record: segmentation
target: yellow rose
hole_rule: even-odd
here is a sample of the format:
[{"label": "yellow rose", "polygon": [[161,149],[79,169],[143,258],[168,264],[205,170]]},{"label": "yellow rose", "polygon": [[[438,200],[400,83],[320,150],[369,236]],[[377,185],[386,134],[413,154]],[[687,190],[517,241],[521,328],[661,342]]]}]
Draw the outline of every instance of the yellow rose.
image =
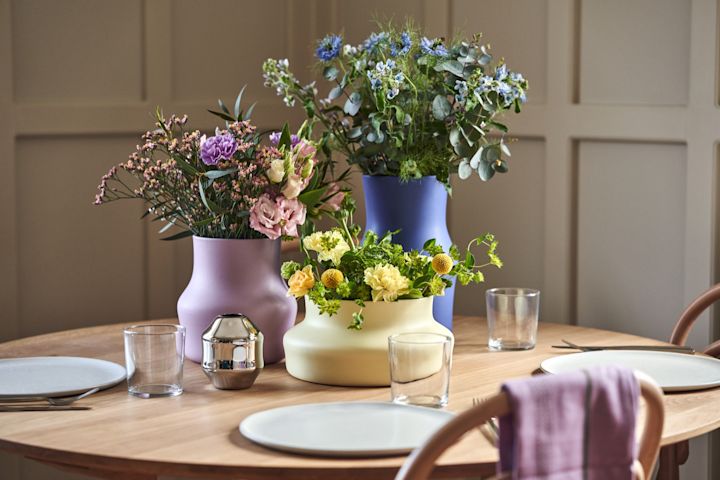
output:
[{"label": "yellow rose", "polygon": [[443,253],[441,253],[434,256],[432,260],[432,267],[435,272],[441,275],[446,274],[450,272],[453,266],[453,262],[450,256]]},{"label": "yellow rose", "polygon": [[331,261],[335,266],[339,265],[341,258],[346,252],[350,250],[350,246],[345,240],[342,234],[337,229],[324,232],[316,232],[304,238],[303,243],[304,247],[308,250],[314,251],[318,253],[318,260],[323,261]]},{"label": "yellow rose", "polygon": [[328,269],[321,274],[321,280],[324,286],[330,289],[335,289],[339,284],[343,282],[344,278],[343,274],[340,270],[334,269]]},{"label": "yellow rose", "polygon": [[290,278],[288,281],[288,296],[292,295],[297,298],[302,297],[307,294],[310,289],[312,289],[315,284],[315,278],[312,270],[312,266],[308,265],[301,270],[297,270]]},{"label": "yellow rose", "polygon": [[389,264],[383,264],[365,269],[364,274],[364,281],[372,290],[372,299],[374,302],[382,300],[388,302],[395,301],[397,297],[406,294],[409,290],[409,280],[401,274],[397,267]]}]

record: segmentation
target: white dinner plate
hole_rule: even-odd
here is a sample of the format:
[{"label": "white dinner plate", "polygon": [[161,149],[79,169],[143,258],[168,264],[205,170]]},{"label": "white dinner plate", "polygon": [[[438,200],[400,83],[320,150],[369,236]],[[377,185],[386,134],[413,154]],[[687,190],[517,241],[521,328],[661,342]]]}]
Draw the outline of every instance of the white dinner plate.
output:
[{"label": "white dinner plate", "polygon": [[604,350],[602,351],[590,351],[559,356],[548,359],[541,363],[541,369],[548,373],[555,374],[598,365],[616,364],[643,372],[652,377],[665,392],[700,390],[720,386],[720,360],[705,356],[655,351],[618,351]]},{"label": "white dinner plate", "polygon": [[323,403],[296,405],[268,410],[250,415],[240,425],[240,432],[250,440],[267,447],[290,452],[324,456],[351,457],[383,456],[405,454],[413,450],[453,417],[452,413],[428,408],[377,402],[343,402],[339,403]]},{"label": "white dinner plate", "polygon": [[98,359],[79,357],[35,357],[0,359],[0,398],[9,397],[36,396],[64,396],[78,394],[97,387],[103,389],[113,386],[124,380],[126,375],[125,368],[115,363]]}]

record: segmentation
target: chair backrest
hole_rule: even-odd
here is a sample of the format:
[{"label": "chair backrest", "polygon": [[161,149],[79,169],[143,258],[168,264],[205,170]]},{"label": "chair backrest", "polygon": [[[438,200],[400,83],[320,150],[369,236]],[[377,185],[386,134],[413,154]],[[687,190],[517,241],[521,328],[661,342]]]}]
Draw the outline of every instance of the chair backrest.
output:
[{"label": "chair backrest", "polygon": [[[678,345],[684,345],[691,329],[698,317],[708,308],[714,303],[720,299],[720,284],[717,284],[697,297],[685,310],[681,315],[673,330],[670,340],[671,343]],[[714,357],[720,357],[720,339],[704,349],[703,352]]]},{"label": "chair backrest", "polygon": [[[506,394],[499,393],[479,405],[463,412],[445,425],[423,444],[412,452],[396,476],[394,480],[425,480],[430,477],[436,461],[444,451],[454,444],[467,432],[485,423],[492,417],[499,417],[509,413],[511,408]],[[636,476],[640,479],[649,478],[658,456],[664,420],[664,412],[663,393],[654,381],[640,372],[635,373],[640,386],[641,396],[645,401],[646,409],[641,437],[639,441],[638,458],[642,471]]]}]

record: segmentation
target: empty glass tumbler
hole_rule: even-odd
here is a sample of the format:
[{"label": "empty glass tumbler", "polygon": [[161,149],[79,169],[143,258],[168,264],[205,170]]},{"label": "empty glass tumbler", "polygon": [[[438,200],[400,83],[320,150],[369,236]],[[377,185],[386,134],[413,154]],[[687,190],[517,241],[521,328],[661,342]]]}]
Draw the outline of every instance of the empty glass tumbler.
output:
[{"label": "empty glass tumbler", "polygon": [[429,407],[443,407],[447,405],[448,399],[453,341],[452,337],[444,335],[431,333],[405,333],[389,336],[389,355],[391,382],[391,400],[396,403],[417,405]]},{"label": "empty glass tumbler", "polygon": [[540,294],[539,290],[524,288],[494,288],[486,291],[487,320],[488,324],[488,346],[490,350],[526,350],[535,348],[538,324],[539,304]]},{"label": "empty glass tumbler", "polygon": [[125,352],[127,373],[128,392],[135,396],[143,398],[175,396],[183,392],[182,384],[185,337],[185,328],[178,325],[138,325],[124,329]]}]

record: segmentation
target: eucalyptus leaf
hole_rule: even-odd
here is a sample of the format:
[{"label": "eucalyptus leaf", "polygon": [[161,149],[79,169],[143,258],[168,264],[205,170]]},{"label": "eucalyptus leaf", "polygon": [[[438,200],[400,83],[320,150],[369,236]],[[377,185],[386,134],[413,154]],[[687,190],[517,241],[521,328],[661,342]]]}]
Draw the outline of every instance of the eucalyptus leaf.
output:
[{"label": "eucalyptus leaf", "polygon": [[459,144],[461,140],[460,131],[456,128],[452,128],[449,134],[449,138],[450,142],[453,147],[457,146]]},{"label": "eucalyptus leaf", "polygon": [[481,161],[478,167],[477,171],[479,176],[483,181],[487,181],[491,179],[494,175],[496,171],[492,168],[492,164],[484,161]]},{"label": "eucalyptus leaf", "polygon": [[472,175],[473,169],[470,164],[467,159],[463,159],[458,166],[458,175],[460,179],[464,180],[468,178]]},{"label": "eucalyptus leaf", "polygon": [[503,154],[504,154],[509,157],[511,157],[511,154],[510,150],[507,145],[503,142],[500,143],[500,148]]},{"label": "eucalyptus leaf", "polygon": [[361,127],[353,127],[348,131],[346,135],[348,139],[354,139],[358,138],[362,135],[362,131]]},{"label": "eucalyptus leaf", "polygon": [[350,94],[350,95],[344,106],[344,112],[351,116],[356,115],[360,109],[362,102],[362,98],[358,92],[354,92]]},{"label": "eucalyptus leaf", "polygon": [[323,71],[323,75],[327,80],[332,81],[336,79],[339,73],[339,71],[337,67],[333,66],[327,66],[329,67],[325,67]]},{"label": "eucalyptus leaf", "polygon": [[499,173],[506,173],[509,169],[508,162],[502,159],[497,161],[492,164],[495,171]]},{"label": "eucalyptus leaf", "polygon": [[332,89],[331,89],[328,95],[328,99],[333,100],[334,100],[341,96],[343,91],[343,88],[339,86],[336,86]]},{"label": "eucalyptus leaf", "polygon": [[463,75],[463,65],[459,61],[455,60],[447,60],[442,62],[435,66],[435,71],[446,71],[460,77]]},{"label": "eucalyptus leaf", "polygon": [[433,116],[438,120],[442,121],[450,114],[451,110],[451,106],[449,102],[445,96],[441,95],[436,95],[434,99],[432,104],[432,108]]},{"label": "eucalyptus leaf", "polygon": [[473,169],[477,169],[481,161],[482,151],[483,151],[483,147],[481,146],[475,153],[471,159],[470,162],[470,167]]}]

